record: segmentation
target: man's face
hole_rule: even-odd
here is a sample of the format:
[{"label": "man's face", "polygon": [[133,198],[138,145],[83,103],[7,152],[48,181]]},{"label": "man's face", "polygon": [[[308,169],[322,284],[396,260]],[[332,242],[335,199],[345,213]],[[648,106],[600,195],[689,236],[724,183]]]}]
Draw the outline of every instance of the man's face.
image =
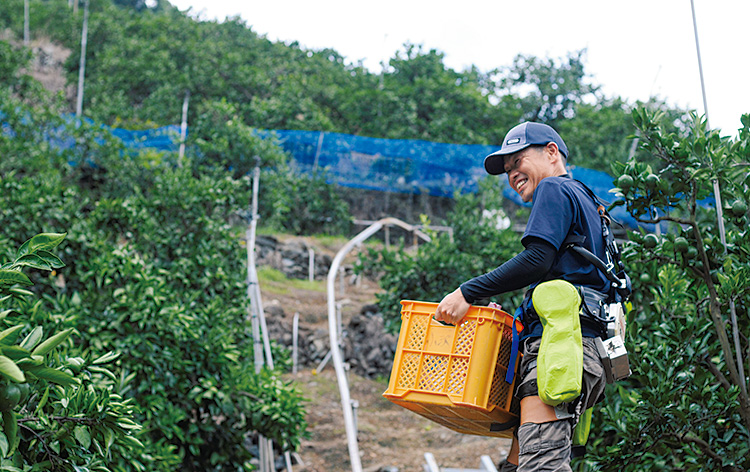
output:
[{"label": "man's face", "polygon": [[513,154],[508,155],[504,159],[505,170],[508,176],[509,184],[521,197],[524,202],[532,202],[534,192],[542,179],[554,175],[554,167],[549,159],[550,145],[546,147],[537,147],[533,146]]}]

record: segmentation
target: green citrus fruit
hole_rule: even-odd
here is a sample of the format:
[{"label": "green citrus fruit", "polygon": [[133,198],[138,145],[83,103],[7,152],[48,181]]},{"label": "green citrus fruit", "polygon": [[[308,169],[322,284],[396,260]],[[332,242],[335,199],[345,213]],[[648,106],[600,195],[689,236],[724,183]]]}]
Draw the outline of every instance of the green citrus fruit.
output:
[{"label": "green citrus fruit", "polygon": [[17,385],[20,391],[20,396],[19,403],[23,403],[28,399],[30,392],[30,386],[27,382],[22,384]]},{"label": "green citrus fruit", "polygon": [[697,257],[698,255],[698,251],[695,247],[691,246],[688,249],[687,253],[687,257],[690,259],[693,259]]},{"label": "green citrus fruit", "polygon": [[634,180],[630,175],[624,174],[618,178],[617,182],[617,186],[623,190],[624,191],[626,191],[630,189],[634,184]]},{"label": "green citrus fruit", "polygon": [[644,237],[644,247],[650,249],[655,248],[658,243],[658,239],[656,235],[652,234],[649,234]]},{"label": "green citrus fruit", "polygon": [[732,205],[731,210],[734,216],[736,217],[740,217],[745,215],[748,209],[748,207],[746,203],[742,200],[736,200]]},{"label": "green citrus fruit", "polygon": [[9,411],[13,409],[19,402],[21,397],[21,391],[16,384],[11,383],[0,387],[0,411]]},{"label": "green citrus fruit", "polygon": [[651,280],[651,278],[649,274],[645,272],[640,275],[640,281],[643,283],[649,283]]},{"label": "green citrus fruit", "polygon": [[645,181],[646,187],[650,189],[650,190],[654,190],[658,185],[660,181],[660,179],[657,175],[653,174],[649,174],[646,178]]},{"label": "green citrus fruit", "polygon": [[683,253],[687,252],[689,248],[689,243],[687,239],[683,237],[680,236],[675,239],[674,244],[675,249],[680,252]]}]

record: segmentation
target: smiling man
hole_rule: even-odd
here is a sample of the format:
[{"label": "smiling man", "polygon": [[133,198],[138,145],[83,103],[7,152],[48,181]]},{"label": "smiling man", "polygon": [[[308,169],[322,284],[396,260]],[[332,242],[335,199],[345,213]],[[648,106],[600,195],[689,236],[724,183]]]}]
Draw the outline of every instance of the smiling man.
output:
[{"label": "smiling man", "polygon": [[[507,134],[500,149],[485,158],[484,164],[488,173],[494,175],[507,174],[509,184],[525,202],[532,202],[532,209],[522,241],[523,251],[491,272],[467,281],[443,299],[436,309],[435,319],[455,324],[463,318],[472,303],[505,292],[530,287],[520,310],[524,326],[521,345],[523,359],[518,371],[516,396],[520,401],[520,419],[510,454],[500,471],[570,471],[573,430],[582,413],[602,399],[607,379],[593,339],[602,336],[605,327],[599,320],[582,314],[580,293],[601,294],[597,302],[611,298],[612,286],[606,275],[577,253],[566,248],[574,241],[601,259],[606,258],[601,219],[596,203],[581,183],[569,177],[566,170],[568,150],[563,140],[551,126],[527,121],[511,129]],[[546,385],[547,373],[543,369],[551,363],[568,370],[579,387],[572,396],[561,403],[551,400],[547,390],[563,389],[555,380]],[[543,306],[567,310],[569,319],[551,324],[545,317]],[[554,301],[554,291],[547,290],[552,281],[569,291]],[[566,338],[569,344],[555,344],[555,339]]]}]

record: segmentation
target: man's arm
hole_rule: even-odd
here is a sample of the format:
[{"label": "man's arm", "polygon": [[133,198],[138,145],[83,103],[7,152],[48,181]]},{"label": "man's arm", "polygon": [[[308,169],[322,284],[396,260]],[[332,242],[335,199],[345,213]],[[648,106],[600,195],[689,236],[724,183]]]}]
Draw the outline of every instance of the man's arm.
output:
[{"label": "man's arm", "polygon": [[511,291],[525,287],[542,279],[552,267],[558,250],[548,242],[536,237],[530,237],[525,250],[493,271],[470,280],[461,285],[461,290],[467,302],[472,303],[478,300],[502,293]]},{"label": "man's arm", "polygon": [[466,282],[453,292],[445,297],[437,307],[435,316],[437,320],[455,324],[463,318],[471,304],[480,299],[525,287],[542,279],[550,269],[557,254],[557,249],[550,243],[540,238],[528,237],[525,250],[493,271],[477,277]]}]

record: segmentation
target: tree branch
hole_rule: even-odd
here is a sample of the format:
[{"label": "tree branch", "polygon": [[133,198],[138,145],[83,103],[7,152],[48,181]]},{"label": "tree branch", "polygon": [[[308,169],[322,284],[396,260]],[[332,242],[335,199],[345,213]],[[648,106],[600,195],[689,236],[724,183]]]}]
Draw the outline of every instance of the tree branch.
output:
[{"label": "tree branch", "polygon": [[708,355],[704,355],[702,359],[703,363],[707,368],[717,379],[723,387],[727,390],[731,389],[731,384],[715,365],[710,359]]},{"label": "tree branch", "polygon": [[[676,435],[682,442],[696,445],[703,452],[714,460],[721,464],[723,463],[721,456],[713,451],[708,443],[702,439],[685,434],[683,435]],[[731,465],[724,466],[722,465],[722,470],[733,472],[741,472],[740,469]]]},{"label": "tree branch", "polygon": [[[53,464],[61,464],[65,462],[61,457],[51,450],[44,436],[41,435],[31,428],[23,424],[18,425],[26,431],[30,432],[31,434],[35,436],[42,446],[49,461]],[[17,422],[21,423],[20,418]]]}]

